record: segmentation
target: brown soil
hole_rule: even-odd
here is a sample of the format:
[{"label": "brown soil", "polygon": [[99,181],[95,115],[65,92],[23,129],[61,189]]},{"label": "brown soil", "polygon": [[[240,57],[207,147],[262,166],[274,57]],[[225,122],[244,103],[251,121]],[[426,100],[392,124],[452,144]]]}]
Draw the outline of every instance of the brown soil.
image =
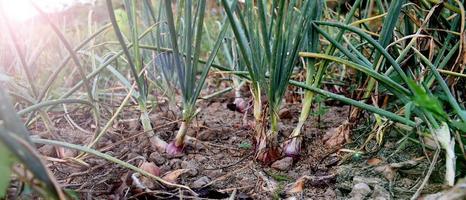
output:
[{"label": "brown soil", "polygon": [[[324,145],[323,136],[329,129],[337,127],[343,123],[348,115],[349,106],[331,107],[318,121],[316,117],[310,118],[304,128],[302,156],[294,162],[291,168],[284,171],[279,171],[253,161],[252,131],[244,122],[251,120],[251,116],[227,109],[227,103],[233,102],[231,95],[201,101],[198,105],[202,109],[187,133],[198,140],[186,147],[184,156],[173,158],[163,153],[159,153],[152,147],[139,122],[137,109],[133,106],[127,106],[120,116],[118,122],[113,125],[97,145],[96,149],[137,166],[144,160],[155,163],[160,169],[162,175],[184,168],[189,170],[179,176],[175,182],[191,187],[201,196],[196,198],[210,199],[227,198],[234,193],[236,199],[276,199],[294,196],[306,199],[329,199],[346,198],[352,187],[355,177],[376,177],[382,187],[403,190],[408,196],[414,192],[402,189],[412,187],[420,180],[415,177],[405,177],[395,183],[404,185],[390,185],[383,173],[374,172],[374,164],[368,164],[368,160],[381,158],[375,165],[379,166],[397,161],[410,160],[418,155],[423,156],[422,152],[417,151],[405,158],[394,159],[385,159],[384,155],[397,149],[395,137],[392,142],[387,142],[384,147],[390,150],[378,151],[365,155],[360,159],[348,158],[348,153],[338,151]],[[133,172],[122,167],[93,156],[88,156],[83,160],[88,166],[81,165],[71,160],[49,161],[49,166],[63,187],[74,191],[82,199],[177,199],[181,196],[186,199],[193,198],[189,193],[173,188],[168,188],[142,178],[138,178],[150,189],[144,191],[134,186]],[[179,125],[177,121],[180,113],[169,109],[167,104],[156,105],[156,110],[151,111],[151,118],[156,134],[166,141],[170,141],[175,135]],[[83,132],[75,128],[57,112],[55,121],[59,137],[70,143],[85,144],[91,140],[92,134]],[[300,103],[287,103],[283,109],[290,113],[281,122],[280,142],[286,139],[296,125],[300,110]],[[89,130],[93,128],[90,112],[77,110],[69,116],[84,129]],[[291,186],[305,176],[304,189],[301,193],[289,193]],[[39,152],[50,157],[57,157],[54,149],[48,146],[39,146]],[[102,113],[105,123],[119,104],[115,101],[114,105],[107,105],[107,111]],[[356,142],[348,145],[352,149],[359,147],[365,138],[358,134],[353,136]],[[44,128],[39,122],[31,130],[38,135],[51,138],[43,132]],[[65,151],[66,155],[76,156],[78,152]]]}]

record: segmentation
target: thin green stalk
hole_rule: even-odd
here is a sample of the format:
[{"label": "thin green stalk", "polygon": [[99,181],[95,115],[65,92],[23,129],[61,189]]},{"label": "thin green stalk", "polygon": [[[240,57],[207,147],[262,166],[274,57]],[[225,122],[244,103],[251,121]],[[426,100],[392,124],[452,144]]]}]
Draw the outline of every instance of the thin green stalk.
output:
[{"label": "thin green stalk", "polygon": [[[138,36],[138,26],[137,15],[136,10],[137,6],[136,0],[132,0],[129,4],[126,0],[125,2],[128,12],[129,20],[129,24],[131,27],[131,38],[133,45],[133,57],[131,57],[125,53],[126,56],[135,80],[137,81],[139,92],[138,104],[141,112],[140,120],[143,126],[144,131],[148,131],[148,135],[152,137],[154,134],[150,120],[147,110],[147,89],[144,76],[141,75],[142,67],[141,60],[142,59],[140,52]],[[118,36],[117,32],[117,37],[124,51],[126,45],[122,37]],[[112,21],[115,31],[121,33],[119,30],[118,24]],[[134,64],[130,61],[134,59]]]},{"label": "thin green stalk", "polygon": [[23,115],[41,109],[45,107],[51,106],[55,106],[59,104],[75,104],[75,103],[88,105],[93,108],[94,108],[94,104],[91,102],[86,100],[80,99],[59,99],[55,100],[50,100],[37,103],[33,105],[22,110],[18,111],[18,115]]},{"label": "thin green stalk", "polygon": [[[204,66],[205,68],[203,71],[199,80],[192,99],[191,98],[191,102],[194,104],[201,91],[207,77],[208,73],[210,69],[214,64],[213,63],[215,59],[221,44],[225,36],[228,31],[229,27],[229,23],[226,23],[226,18],[223,23],[222,27],[217,40],[216,41],[214,45],[207,61],[202,61],[199,59],[199,55],[194,57],[195,64],[198,61],[205,64]],[[237,4],[235,0],[232,4],[233,5]]]},{"label": "thin green stalk", "polygon": [[[115,61],[124,54],[124,50],[121,50],[111,57],[105,60],[105,62],[101,64],[98,68],[86,76],[88,80],[89,79],[93,78],[109,65]],[[59,97],[60,99],[69,97],[70,96],[75,92],[84,84],[83,81],[80,81],[77,83],[63,95]],[[140,35],[138,39],[140,40],[145,36],[151,32],[154,28],[160,24],[161,23],[157,23],[148,28]],[[133,47],[133,43],[129,43],[126,47],[128,49],[132,47]]]},{"label": "thin green stalk", "polygon": [[375,113],[388,118],[391,120],[396,121],[409,126],[413,127],[417,126],[415,122],[391,112],[385,110],[365,103],[348,98],[342,95],[338,95],[318,88],[304,84],[304,83],[291,80],[290,84],[297,86],[304,89],[312,91],[316,93],[324,96],[328,98],[334,99],[353,106]]},{"label": "thin green stalk", "polygon": [[[98,134],[94,136],[93,140],[86,146],[90,148],[95,146],[100,139],[100,138],[104,136],[104,135],[107,131],[113,124],[116,119],[119,115],[129,100],[133,91],[134,91],[134,87],[135,85],[133,84],[128,93],[121,103],[120,104],[120,105],[113,114],[112,116]],[[83,154],[81,157],[84,156]]]},{"label": "thin green stalk", "polygon": [[[392,36],[399,17],[401,13],[401,7],[405,0],[398,0],[396,1],[392,1],[390,5],[389,9],[385,18],[378,42],[382,47],[386,48],[389,44],[392,39]],[[382,68],[384,64],[384,60],[381,52],[377,51],[375,55],[375,58],[373,62],[372,68],[377,72]],[[362,98],[364,100],[370,97],[377,81],[371,78],[368,82],[367,86]]]},{"label": "thin green stalk", "polygon": [[330,56],[326,54],[320,54],[314,53],[302,52],[301,51],[300,56],[304,57],[315,58],[324,59],[343,64],[345,65],[353,68],[364,73],[369,76],[389,86],[394,89],[400,93],[405,95],[409,95],[410,91],[395,81],[384,75],[379,73],[373,69],[369,68],[366,67],[356,63],[333,56]]},{"label": "thin green stalk", "polygon": [[175,139],[175,144],[177,147],[181,147],[184,146],[185,138],[185,136],[189,127],[191,122],[190,119],[184,119],[182,122],[178,132]]},{"label": "thin green stalk", "polygon": [[[137,69],[134,63],[127,46],[124,40],[124,38],[116,20],[115,14],[113,9],[113,5],[111,0],[106,0],[107,9],[113,28],[118,40],[121,45],[123,52],[125,55],[127,59],[128,64],[130,67],[132,74],[135,79],[136,82],[139,89],[139,90],[143,90],[145,88],[143,83],[141,79],[139,78]],[[134,46],[137,40],[135,40],[136,41],[132,41]],[[135,58],[138,59],[140,58]]]},{"label": "thin green stalk", "polygon": [[[298,123],[291,135],[291,137],[297,137],[300,135],[302,127],[309,116],[315,94],[312,90],[306,90],[304,94],[302,109],[300,115]],[[329,63],[326,59],[319,65],[316,74],[315,71],[315,61],[311,61],[307,64],[306,81],[306,85],[315,87],[319,87],[320,85],[327,66]],[[349,24],[357,9],[359,4],[360,4],[361,0],[356,0],[350,10],[345,19],[344,23]],[[330,44],[327,48],[325,53],[328,55],[333,55],[336,49],[336,47]],[[340,30],[337,35],[336,39],[337,43],[341,41],[345,30]],[[319,39],[314,38],[314,42]]]},{"label": "thin green stalk", "polygon": [[404,72],[399,65],[391,55],[376,41],[373,38],[363,31],[357,28],[343,24],[334,22],[315,22],[316,24],[329,26],[336,27],[350,31],[357,34],[376,48],[377,51],[380,52],[395,69],[403,80],[403,81],[408,82],[408,77]]},{"label": "thin green stalk", "polygon": [[458,14],[461,14],[461,9],[458,9],[460,8],[454,6],[451,4],[450,3],[438,0],[426,0],[432,3],[438,4],[442,3],[444,7]]},{"label": "thin green stalk", "polygon": [[466,78],[466,74],[462,73],[455,72],[447,70],[437,69],[436,69],[438,72],[449,75],[454,76],[465,78]]}]

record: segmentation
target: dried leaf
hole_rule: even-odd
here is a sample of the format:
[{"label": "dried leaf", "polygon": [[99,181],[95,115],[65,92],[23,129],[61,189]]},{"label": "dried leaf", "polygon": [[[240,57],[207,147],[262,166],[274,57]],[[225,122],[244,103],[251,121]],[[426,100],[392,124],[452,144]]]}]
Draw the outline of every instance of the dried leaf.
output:
[{"label": "dried leaf", "polygon": [[188,169],[177,169],[179,170],[175,170],[167,173],[161,178],[167,181],[172,183],[176,183],[177,178],[183,174],[188,172],[190,170]]},{"label": "dried leaf", "polygon": [[329,147],[334,148],[342,145],[350,141],[350,133],[352,125],[352,124],[347,121],[346,120],[343,124],[336,128],[334,128],[327,132],[324,137],[325,145]]},{"label": "dried leaf", "polygon": [[157,166],[152,162],[144,162],[138,167],[141,169],[155,176],[159,176],[160,174],[160,168]]},{"label": "dried leaf", "polygon": [[374,166],[379,164],[383,161],[381,159],[377,158],[372,158],[368,160],[367,163],[372,166]]},{"label": "dried leaf", "polygon": [[292,183],[286,191],[287,195],[288,194],[300,193],[303,192],[305,184],[305,180],[307,180],[303,177],[302,177],[300,178],[296,181],[297,182]]},{"label": "dried leaf", "polygon": [[392,167],[389,165],[381,165],[383,166],[376,167],[374,170],[377,172],[382,173],[387,180],[392,181],[394,180],[396,173],[396,169]]}]

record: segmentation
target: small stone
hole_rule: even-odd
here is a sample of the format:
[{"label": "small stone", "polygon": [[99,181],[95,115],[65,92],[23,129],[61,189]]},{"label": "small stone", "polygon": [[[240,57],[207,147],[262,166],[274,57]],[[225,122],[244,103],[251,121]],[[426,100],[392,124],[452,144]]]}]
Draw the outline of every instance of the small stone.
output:
[{"label": "small stone", "polygon": [[179,169],[181,168],[181,164],[182,160],[180,159],[176,159],[178,158],[170,160],[170,165],[172,168],[173,169]]},{"label": "small stone", "polygon": [[287,176],[293,179],[297,179],[301,177],[303,174],[301,172],[297,172],[294,168],[292,171],[288,171],[287,174]]},{"label": "small stone", "polygon": [[210,141],[215,139],[218,135],[218,131],[210,129],[206,129],[208,130],[201,131],[197,136],[197,140],[198,139],[202,141]]},{"label": "small stone", "polygon": [[190,171],[186,172],[191,176],[196,176],[198,173],[198,165],[193,161],[182,161],[181,164],[181,168],[183,169],[187,169]]},{"label": "small stone", "polygon": [[149,156],[149,160],[154,162],[154,163],[158,165],[162,165],[166,163],[166,159],[158,152],[152,152]]},{"label": "small stone", "polygon": [[213,179],[218,177],[222,175],[223,174],[223,170],[222,169],[219,169],[215,170],[205,170],[205,174],[209,177]]},{"label": "small stone", "polygon": [[371,191],[370,187],[367,184],[363,183],[359,183],[355,185],[354,185],[350,194],[352,200],[353,199],[364,199]]},{"label": "small stone", "polygon": [[200,178],[193,182],[191,186],[193,188],[200,188],[209,183],[210,182],[210,178],[206,176],[204,176]]},{"label": "small stone", "polygon": [[379,178],[370,177],[354,176],[353,179],[353,184],[355,184],[355,185],[360,183],[364,183],[373,187],[376,185],[379,185],[383,183],[383,181]]},{"label": "small stone", "polygon": [[165,163],[164,165],[160,166],[161,174],[165,173],[171,170],[171,168],[170,163]]},{"label": "small stone", "polygon": [[390,193],[383,187],[375,184],[373,194],[371,195],[371,199],[380,200],[390,200]]},{"label": "small stone", "polygon": [[291,167],[293,162],[293,158],[291,157],[286,157],[282,159],[274,162],[271,166],[273,168],[277,170],[284,171],[289,170]]},{"label": "small stone", "polygon": [[322,162],[327,168],[333,166],[337,165],[340,160],[340,159],[336,154],[332,154],[332,155],[327,156]]},{"label": "small stone", "polygon": [[220,160],[224,158],[224,154],[222,153],[217,153],[219,154],[215,154],[214,158],[216,159],[214,160]]},{"label": "small stone", "polygon": [[206,162],[208,159],[206,156],[197,154],[194,156],[194,160],[195,160],[201,163]]}]

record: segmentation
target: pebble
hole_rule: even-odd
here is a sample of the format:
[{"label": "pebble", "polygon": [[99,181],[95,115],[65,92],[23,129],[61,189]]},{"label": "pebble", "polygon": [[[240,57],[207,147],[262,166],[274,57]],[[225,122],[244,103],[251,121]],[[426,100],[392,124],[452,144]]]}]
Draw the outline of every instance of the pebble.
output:
[{"label": "pebble", "polygon": [[213,179],[218,177],[222,175],[223,174],[223,170],[222,169],[219,169],[215,170],[205,170],[204,173],[209,177]]},{"label": "pebble", "polygon": [[201,140],[202,141],[209,141],[213,140],[217,137],[218,137],[217,131],[215,130],[208,129],[206,130],[205,130],[201,132],[197,135],[197,139]]},{"label": "pebble", "polygon": [[375,184],[373,194],[371,195],[371,199],[380,200],[390,200],[390,193],[383,187]]},{"label": "pebble", "polygon": [[201,162],[205,162],[208,161],[207,157],[202,155],[197,155],[195,156],[195,160],[198,160],[196,161],[203,163]]},{"label": "pebble", "polygon": [[181,168],[181,164],[182,160],[180,159],[176,159],[178,158],[170,160],[170,165],[172,168],[173,169],[179,169]]},{"label": "pebble", "polygon": [[328,156],[321,162],[324,164],[326,168],[337,165],[340,160],[340,158],[336,155],[338,154],[333,154]]},{"label": "pebble", "polygon": [[225,157],[223,153],[218,153],[214,155],[215,160],[220,160],[224,158]]},{"label": "pebble", "polygon": [[200,188],[209,183],[210,182],[210,178],[206,176],[204,176],[200,178],[193,182],[191,186],[193,188]]},{"label": "pebble", "polygon": [[274,162],[271,166],[273,168],[277,170],[285,171],[290,169],[293,163],[293,158],[289,157],[286,157],[282,159]]},{"label": "pebble", "polygon": [[167,160],[158,152],[152,152],[149,156],[149,160],[153,161],[156,164],[160,166],[161,165],[165,164]]},{"label": "pebble", "polygon": [[181,168],[183,169],[187,169],[190,171],[186,172],[191,176],[196,176],[198,173],[198,167],[197,163],[194,162],[196,161],[182,161],[181,164]]},{"label": "pebble", "polygon": [[384,182],[379,178],[370,177],[354,176],[353,179],[353,184],[365,183],[366,184],[375,187],[373,186],[381,184]]},{"label": "pebble", "polygon": [[355,200],[364,199],[371,191],[370,187],[365,183],[359,183],[355,185],[354,185],[350,194],[351,198],[349,199]]},{"label": "pebble", "polygon": [[170,167],[169,163],[165,163],[167,164],[161,166],[160,169],[162,173],[163,173],[167,172],[171,170],[171,165]]}]

